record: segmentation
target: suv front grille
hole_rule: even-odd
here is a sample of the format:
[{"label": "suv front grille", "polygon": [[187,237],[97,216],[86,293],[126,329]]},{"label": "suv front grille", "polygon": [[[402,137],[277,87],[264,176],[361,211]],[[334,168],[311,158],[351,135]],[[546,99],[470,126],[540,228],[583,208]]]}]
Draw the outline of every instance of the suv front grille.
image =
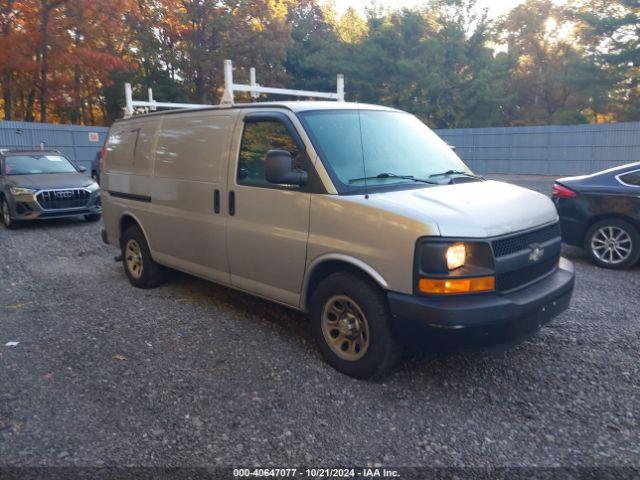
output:
[{"label": "suv front grille", "polygon": [[496,240],[492,242],[492,246],[495,258],[498,258],[530,248],[530,245],[536,243],[543,243],[558,237],[560,237],[560,231],[559,222],[555,224],[536,230],[513,236]]},{"label": "suv front grille", "polygon": [[37,194],[37,200],[41,207],[46,210],[58,210],[84,207],[88,204],[90,197],[90,192],[84,189],[67,189],[65,190],[53,190],[43,191]]}]

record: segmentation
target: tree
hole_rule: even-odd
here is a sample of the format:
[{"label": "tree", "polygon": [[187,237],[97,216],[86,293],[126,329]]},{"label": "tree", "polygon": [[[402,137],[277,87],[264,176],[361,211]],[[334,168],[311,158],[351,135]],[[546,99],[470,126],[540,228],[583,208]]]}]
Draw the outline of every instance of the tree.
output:
[{"label": "tree", "polygon": [[640,120],[640,3],[636,0],[583,0],[576,3],[572,11],[572,18],[577,24],[577,37],[593,64],[601,66],[601,69],[606,71],[606,79],[610,98],[617,106],[617,115],[624,120]]},{"label": "tree", "polygon": [[571,26],[567,23],[564,11],[556,6],[549,0],[529,0],[515,8],[506,16],[499,26],[502,38],[506,42],[511,65],[508,86],[514,95],[514,101],[508,107],[505,113],[509,123],[518,125],[529,124],[564,123],[569,119],[573,122],[579,121],[586,122],[587,118],[578,114],[590,106],[591,99],[599,95],[595,92],[589,92],[583,76],[585,72],[593,72],[594,66],[585,61],[584,55],[575,45],[569,32]]}]

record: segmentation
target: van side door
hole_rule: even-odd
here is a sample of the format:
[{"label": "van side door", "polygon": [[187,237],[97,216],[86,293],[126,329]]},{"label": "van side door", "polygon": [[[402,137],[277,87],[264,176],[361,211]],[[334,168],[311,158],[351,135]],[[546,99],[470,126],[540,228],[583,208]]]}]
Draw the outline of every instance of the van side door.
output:
[{"label": "van side door", "polygon": [[227,243],[232,285],[236,287],[297,308],[305,269],[311,197],[310,189],[306,186],[288,186],[269,183],[265,177],[265,160],[268,150],[281,149],[289,151],[294,156],[294,166],[309,170],[313,167],[308,162],[303,143],[290,118],[283,112],[242,112],[236,128],[228,178],[228,202]]},{"label": "van side door", "polygon": [[237,114],[233,109],[195,111],[165,114],[162,118],[156,141],[154,172],[152,183],[152,216],[147,223],[152,250],[155,258],[162,264],[224,284],[229,284],[226,237],[226,213],[222,208],[226,192],[226,182],[231,138]]}]

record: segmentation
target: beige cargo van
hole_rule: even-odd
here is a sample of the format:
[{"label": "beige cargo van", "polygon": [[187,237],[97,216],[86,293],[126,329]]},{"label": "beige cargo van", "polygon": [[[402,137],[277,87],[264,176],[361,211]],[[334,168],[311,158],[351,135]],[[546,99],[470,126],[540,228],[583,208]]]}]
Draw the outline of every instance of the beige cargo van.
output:
[{"label": "beige cargo van", "polygon": [[121,250],[125,272],[134,286],[147,289],[161,284],[169,267],[309,313],[313,334],[325,359],[338,370],[359,378],[381,377],[398,359],[406,338],[416,339],[437,332],[503,341],[527,337],[568,307],[573,288],[573,266],[560,255],[560,234],[557,212],[549,198],[535,192],[476,176],[442,140],[412,115],[394,109],[348,102],[302,102],[247,104],[146,114],[114,122],[107,141],[102,178],[103,239]]}]

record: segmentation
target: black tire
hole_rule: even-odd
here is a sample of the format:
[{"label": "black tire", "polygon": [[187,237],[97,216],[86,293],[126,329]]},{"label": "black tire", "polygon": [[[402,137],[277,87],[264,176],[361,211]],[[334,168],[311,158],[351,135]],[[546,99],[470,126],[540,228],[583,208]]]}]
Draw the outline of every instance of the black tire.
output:
[{"label": "black tire", "polygon": [[84,216],[85,221],[90,222],[98,222],[101,218],[101,214],[97,213],[99,214],[88,214]]},{"label": "black tire", "polygon": [[[154,261],[151,256],[147,242],[143,233],[138,226],[130,226],[125,231],[121,240],[121,249],[123,266],[126,274],[132,285],[138,288],[147,289],[153,288],[159,286],[166,280],[167,272],[165,268]],[[138,260],[142,268],[138,271],[133,267],[131,267],[132,263],[137,263]],[[131,253],[136,250],[138,251],[137,258],[134,259]],[[132,258],[128,260],[128,255]]]},{"label": "black tire", "polygon": [[9,229],[15,229],[17,226],[16,220],[13,219],[8,201],[4,197],[0,197],[0,216],[5,227]]},{"label": "black tire", "polygon": [[[584,247],[592,261],[600,267],[619,270],[629,268],[636,264],[640,257],[640,235],[637,229],[629,223],[621,219],[615,218],[609,218],[595,223],[590,227],[585,236]],[[610,255],[604,253],[603,246],[608,235],[614,237],[617,235],[625,241],[618,240],[616,250]],[[626,257],[622,259],[618,256],[620,252],[625,252]],[[626,254],[627,248],[629,251],[627,256]],[[613,231],[613,235],[608,234]]]},{"label": "black tire", "polygon": [[[385,295],[380,288],[364,276],[345,272],[338,272],[327,277],[318,286],[312,296],[310,313],[313,336],[325,360],[337,370],[355,378],[374,380],[382,378],[392,370],[402,356],[402,349],[392,333],[390,322],[391,317]],[[323,329],[323,323],[331,338],[335,334],[336,342],[341,343],[342,335],[337,328],[344,316],[333,324],[324,321],[325,307],[331,312],[329,305],[335,305],[335,301],[342,302],[343,297],[355,303],[355,309],[364,314],[367,331],[368,344],[361,358],[347,360],[335,353],[334,348],[341,349],[335,344],[331,347]],[[354,355],[358,355],[355,348],[351,349],[351,340],[345,339]],[[345,350],[344,354],[350,353]]]}]

